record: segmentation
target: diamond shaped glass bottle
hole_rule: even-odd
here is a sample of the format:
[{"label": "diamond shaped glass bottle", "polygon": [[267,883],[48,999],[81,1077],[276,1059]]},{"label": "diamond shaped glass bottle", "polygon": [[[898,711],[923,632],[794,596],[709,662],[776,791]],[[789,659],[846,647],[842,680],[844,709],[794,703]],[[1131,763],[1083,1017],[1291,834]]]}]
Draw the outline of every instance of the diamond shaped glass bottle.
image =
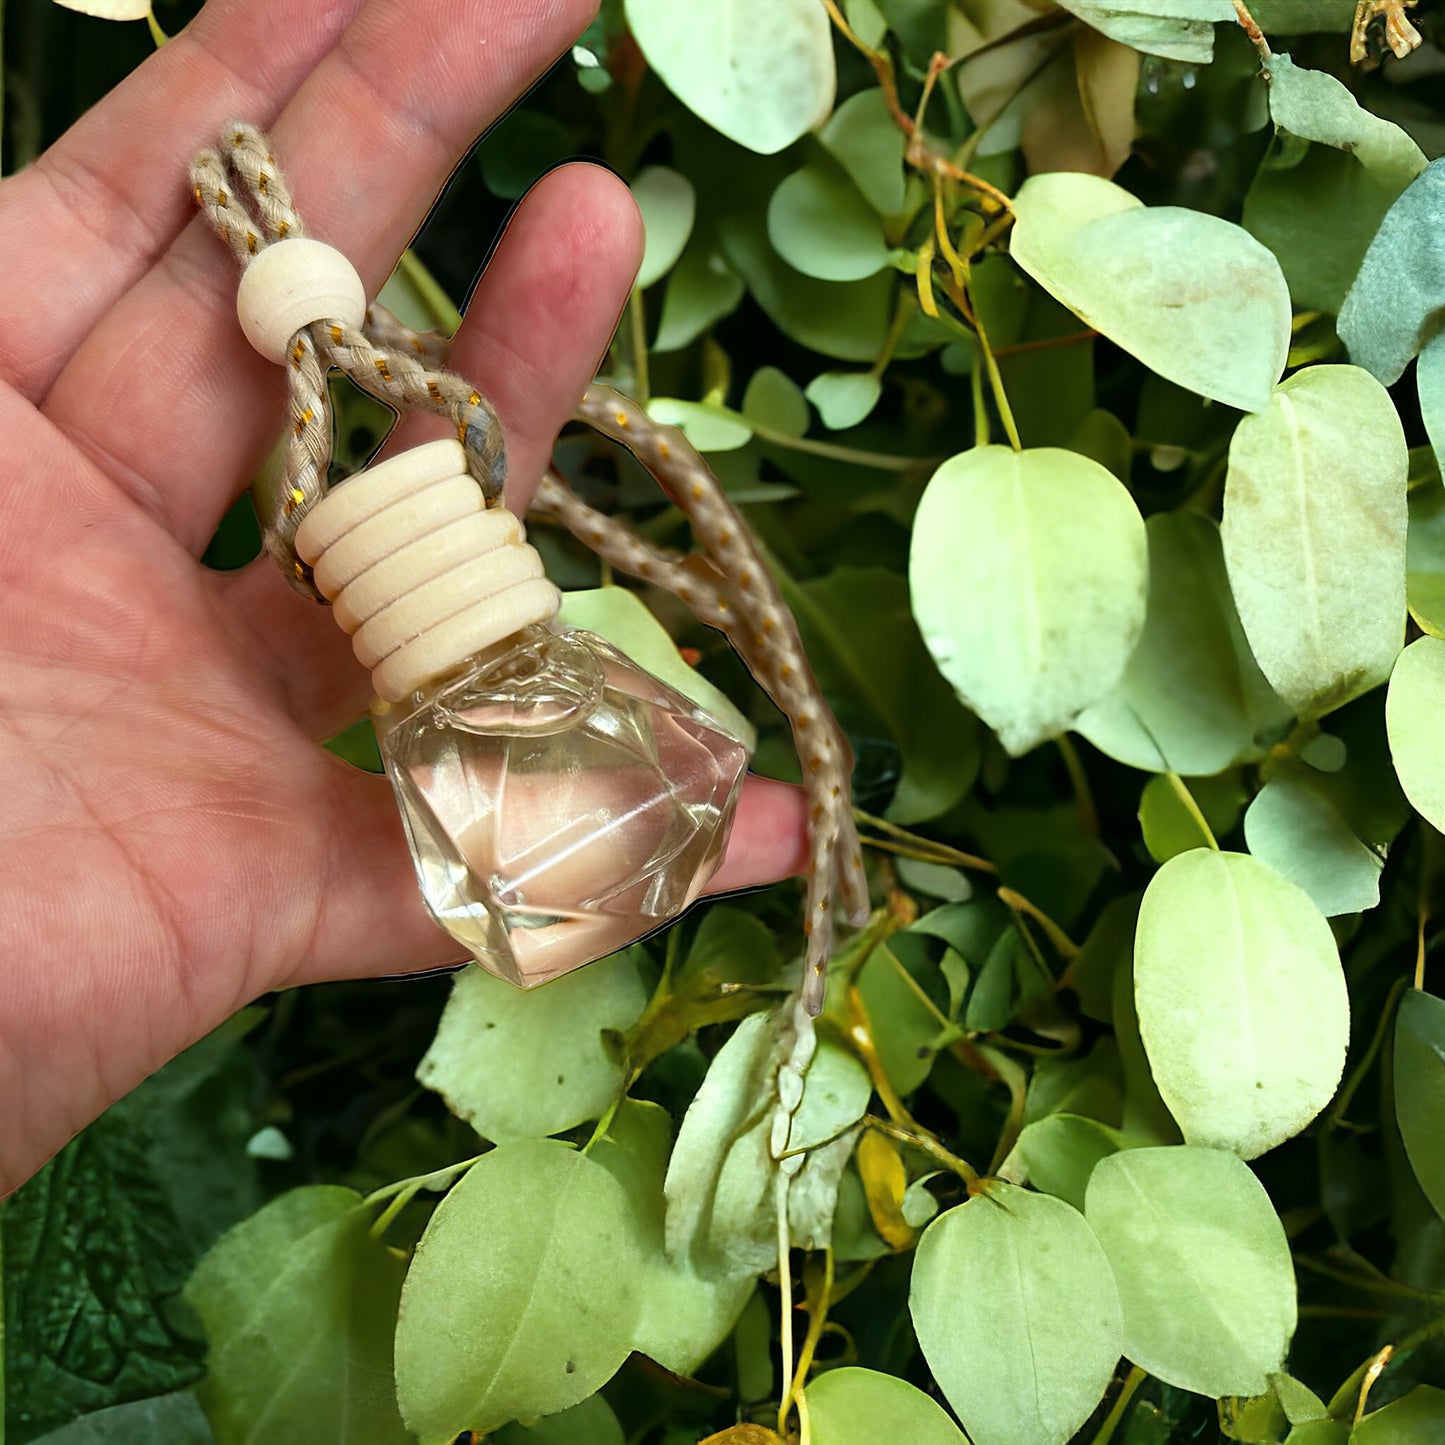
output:
[{"label": "diamond shaped glass bottle", "polygon": [[373,711],[381,750],[399,801],[425,901],[438,922],[492,971],[522,986],[540,983],[618,949],[676,916],[693,902],[721,860],[747,760],[746,747],[714,719],[594,634],[529,626],[399,705],[380,703]]}]

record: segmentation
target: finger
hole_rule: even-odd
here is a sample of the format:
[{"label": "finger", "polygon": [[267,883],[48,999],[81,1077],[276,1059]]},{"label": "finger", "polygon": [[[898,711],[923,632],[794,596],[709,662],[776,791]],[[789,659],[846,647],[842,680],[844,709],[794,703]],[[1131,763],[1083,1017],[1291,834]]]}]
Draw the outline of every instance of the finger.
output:
[{"label": "finger", "polygon": [[[430,0],[421,26],[415,6],[370,0],[271,129],[275,150],[311,232],[346,251],[372,294],[379,287],[462,153],[487,121],[502,112],[588,22],[593,0]],[[253,472],[281,426],[282,375],[243,342],[236,319],[234,264],[214,236],[199,222],[183,233],[159,263],[113,307],[58,377],[45,411],[193,552],[199,553],[230,500]]]},{"label": "finger", "polygon": [[34,401],[45,395],[68,358],[106,310],[144,274],[192,217],[194,204],[179,181],[197,150],[214,142],[218,128],[238,112],[268,126],[301,80],[331,48],[362,0],[317,0],[292,8],[280,25],[275,7],[253,0],[211,0],[191,23],[70,128],[35,164],[0,185],[0,273],[7,281],[0,295],[0,377]]},{"label": "finger", "polygon": [[[425,910],[389,783],[337,766],[329,816],[318,821],[332,840],[330,860],[322,876],[330,880],[315,929],[290,955],[281,984],[291,984],[416,971],[465,959],[467,951],[439,927]],[[799,788],[749,775],[742,793],[724,862],[706,891],[716,893],[772,882],[799,872],[806,863],[805,805]]]},{"label": "finger", "polygon": [[[510,476],[508,501],[523,506],[546,465],[557,430],[568,420],[610,338],[636,272],[642,245],[641,219],[625,185],[596,166],[572,165],[553,173],[536,186],[518,210],[477,289],[453,351],[452,365],[495,403],[507,434]],[[349,641],[330,620],[329,612],[297,596],[267,556],[245,570],[215,578],[217,601],[257,662],[283,684],[296,722],[312,737],[327,736],[364,711],[370,695],[369,675],[351,655]],[[427,437],[426,417],[397,428],[396,446],[413,445]]]}]

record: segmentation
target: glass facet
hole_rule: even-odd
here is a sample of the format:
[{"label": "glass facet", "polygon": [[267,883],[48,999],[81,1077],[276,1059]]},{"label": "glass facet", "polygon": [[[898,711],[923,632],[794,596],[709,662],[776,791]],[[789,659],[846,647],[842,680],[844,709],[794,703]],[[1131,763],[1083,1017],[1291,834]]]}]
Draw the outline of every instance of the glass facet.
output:
[{"label": "glass facet", "polygon": [[747,761],[747,748],[712,717],[594,634],[532,627],[473,665],[375,716],[379,742],[403,815],[425,901],[438,922],[491,971],[521,986],[540,983],[618,949],[676,916],[695,899],[721,860]]}]

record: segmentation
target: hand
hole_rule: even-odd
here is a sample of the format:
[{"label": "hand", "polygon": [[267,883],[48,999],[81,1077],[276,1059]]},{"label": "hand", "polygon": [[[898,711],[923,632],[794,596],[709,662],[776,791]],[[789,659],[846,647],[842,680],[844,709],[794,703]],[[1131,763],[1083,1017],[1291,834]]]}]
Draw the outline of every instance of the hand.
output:
[{"label": "hand", "polygon": [[[587,25],[589,0],[320,0],[282,7],[259,0],[212,0],[197,18],[26,171],[0,183],[0,493],[6,509],[0,547],[0,1100],[0,1193],[18,1183],[107,1105],[258,993],[303,982],[389,973],[455,961],[459,950],[425,915],[387,781],[351,770],[318,745],[366,707],[368,679],[326,611],[296,596],[265,557],[237,574],[212,574],[197,561],[218,522],[259,464],[283,423],[283,377],[246,347],[235,319],[233,259],[193,214],[186,167],[238,115],[269,129],[310,232],[346,251],[374,293],[465,149]],[[641,224],[625,186],[600,168],[574,164],[540,182],[519,210],[478,288],[451,363],[490,395],[506,428],[518,511],[605,346],[641,258]],[[785,877],[803,862],[804,814],[794,790],[750,779],[718,888]]]}]

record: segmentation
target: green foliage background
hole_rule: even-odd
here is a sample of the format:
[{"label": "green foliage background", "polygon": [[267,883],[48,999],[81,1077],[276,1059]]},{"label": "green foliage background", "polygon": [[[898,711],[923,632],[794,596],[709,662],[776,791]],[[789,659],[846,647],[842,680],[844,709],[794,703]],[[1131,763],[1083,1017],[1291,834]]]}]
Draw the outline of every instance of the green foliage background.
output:
[{"label": "green foliage background", "polygon": [[[789,1005],[802,941],[794,883],[701,908],[663,935],[527,996],[480,973],[314,988],[261,1000],[116,1105],[2,1207],[6,1440],[436,1444],[490,1431],[501,1445],[769,1445],[780,1430],[816,1445],[1052,1445],[1240,1440],[1266,1445],[1401,1445],[1445,1439],[1445,1031],[1436,923],[1445,902],[1445,492],[1445,250],[1445,9],[1425,0],[1418,54],[1371,71],[1348,65],[1352,0],[1256,0],[1270,78],[1223,0],[846,0],[831,19],[821,0],[609,0],[592,29],[465,163],[385,295],[407,321],[443,325],[515,201],[553,164],[593,156],[630,181],[649,223],[648,258],[602,372],[703,448],[777,567],[821,682],[852,741],[877,914],[836,958],[814,1054]],[[10,0],[4,15],[6,172],[21,166],[149,51],[144,26],[106,26],[39,0]],[[589,436],[565,436],[558,459],[579,490],[665,547],[687,542],[646,474]],[[756,768],[795,777],[788,741],[731,654],[665,597],[640,594],[757,731]],[[533,534],[578,619],[643,652],[658,640],[585,551],[540,525]],[[340,394],[342,463],[365,459],[386,420]],[[243,502],[207,554],[225,568],[255,555],[255,524]],[[376,752],[361,728],[332,744],[363,767]],[[156,19],[174,31],[190,11],[162,0]]]}]

